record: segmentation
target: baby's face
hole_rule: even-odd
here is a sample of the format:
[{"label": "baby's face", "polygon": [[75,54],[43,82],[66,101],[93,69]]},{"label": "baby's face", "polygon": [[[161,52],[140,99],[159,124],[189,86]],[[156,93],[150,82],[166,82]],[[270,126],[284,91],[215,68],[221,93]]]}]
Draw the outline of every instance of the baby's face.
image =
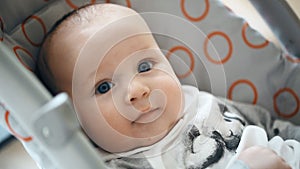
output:
[{"label": "baby's face", "polygon": [[[67,39],[67,37],[75,37],[75,33],[69,33],[73,36],[61,35],[68,43],[69,48],[62,48],[58,48],[62,57],[72,54],[68,60],[71,58],[70,65],[66,64],[60,70],[61,77],[71,80],[60,85],[72,96],[73,102],[80,122],[87,135],[97,144],[104,149],[111,152],[120,152],[143,146],[151,145],[164,137],[180,118],[183,104],[183,98],[180,84],[168,61],[160,50],[144,21],[136,14],[133,16],[117,20],[110,24],[100,28],[98,24],[91,24],[83,30],[85,36],[79,43],[71,38]],[[80,48],[76,54],[74,51],[74,47]],[[125,12],[133,12],[122,8]]]}]

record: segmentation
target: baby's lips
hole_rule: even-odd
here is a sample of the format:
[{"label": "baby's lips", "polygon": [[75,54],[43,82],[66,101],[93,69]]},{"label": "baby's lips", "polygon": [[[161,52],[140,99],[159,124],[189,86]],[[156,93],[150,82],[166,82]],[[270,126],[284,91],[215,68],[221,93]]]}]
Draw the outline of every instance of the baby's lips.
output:
[{"label": "baby's lips", "polygon": [[149,97],[150,105],[154,105],[157,106],[151,109],[150,110],[150,111],[139,119],[138,122],[143,123],[148,123],[152,122],[156,120],[161,116],[162,116],[165,111],[166,106],[167,102],[167,98],[166,95],[163,90],[157,89],[153,89],[155,90],[152,90]]},{"label": "baby's lips", "polygon": [[142,113],[145,114],[143,113],[147,113],[152,110],[154,110],[150,107],[151,106],[147,107],[141,110]]},{"label": "baby's lips", "polygon": [[163,110],[159,108],[155,108],[153,109],[149,109],[148,111],[144,112],[141,113],[140,116],[139,115],[135,121],[134,119],[134,123],[150,123],[154,121],[160,117],[162,115],[163,111]]}]

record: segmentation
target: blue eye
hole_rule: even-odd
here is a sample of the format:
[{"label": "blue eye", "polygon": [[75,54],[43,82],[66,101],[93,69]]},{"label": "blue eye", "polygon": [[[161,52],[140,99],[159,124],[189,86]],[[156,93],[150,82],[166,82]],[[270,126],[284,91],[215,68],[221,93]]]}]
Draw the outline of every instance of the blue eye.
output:
[{"label": "blue eye", "polygon": [[150,71],[152,69],[153,65],[152,63],[148,61],[143,61],[145,62],[141,62],[138,66],[138,72],[140,73]]},{"label": "blue eye", "polygon": [[113,86],[114,85],[110,82],[104,82],[100,84],[99,85],[96,90],[96,94],[97,93],[103,94],[109,91]]}]

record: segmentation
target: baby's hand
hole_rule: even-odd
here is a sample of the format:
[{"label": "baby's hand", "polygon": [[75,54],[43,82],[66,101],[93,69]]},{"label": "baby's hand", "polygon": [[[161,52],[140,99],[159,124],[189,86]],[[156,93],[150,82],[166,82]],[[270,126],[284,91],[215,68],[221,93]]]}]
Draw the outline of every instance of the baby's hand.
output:
[{"label": "baby's hand", "polygon": [[238,159],[242,161],[248,165],[250,169],[292,169],[284,160],[284,159],[277,155],[273,150],[259,146],[252,146],[242,151],[238,158]]}]

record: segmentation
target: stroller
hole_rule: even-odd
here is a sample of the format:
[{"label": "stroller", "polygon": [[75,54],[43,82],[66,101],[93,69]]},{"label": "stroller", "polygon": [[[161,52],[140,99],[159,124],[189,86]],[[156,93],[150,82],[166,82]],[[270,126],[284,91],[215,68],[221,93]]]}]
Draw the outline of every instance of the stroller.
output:
[{"label": "stroller", "polygon": [[[287,119],[296,124],[300,124],[300,68],[299,63],[300,51],[300,31],[299,22],[292,13],[280,13],[289,19],[283,19],[290,24],[290,29],[281,32],[280,25],[272,19],[266,20],[270,25],[278,29],[277,34],[284,47],[280,48],[267,40],[256,31],[250,27],[248,23],[236,15],[219,0],[205,0],[197,1],[179,0],[151,1],[129,0],[4,0],[0,2],[0,112],[0,124],[22,142],[27,151],[41,168],[50,169],[91,168],[105,168],[103,161],[90,142],[82,132],[70,99],[65,92],[54,96],[47,90],[34,73],[39,50],[45,36],[58,19],[67,13],[85,4],[92,3],[115,3],[130,7],[141,13],[148,24],[163,52],[170,61],[181,83],[195,85],[200,89],[230,99],[260,105],[273,112],[273,117]],[[278,1],[274,2],[266,1],[252,0],[253,4],[259,8],[263,15],[268,15],[276,9],[286,8],[285,3]],[[269,6],[265,3],[274,5],[270,11],[262,7]]]}]

